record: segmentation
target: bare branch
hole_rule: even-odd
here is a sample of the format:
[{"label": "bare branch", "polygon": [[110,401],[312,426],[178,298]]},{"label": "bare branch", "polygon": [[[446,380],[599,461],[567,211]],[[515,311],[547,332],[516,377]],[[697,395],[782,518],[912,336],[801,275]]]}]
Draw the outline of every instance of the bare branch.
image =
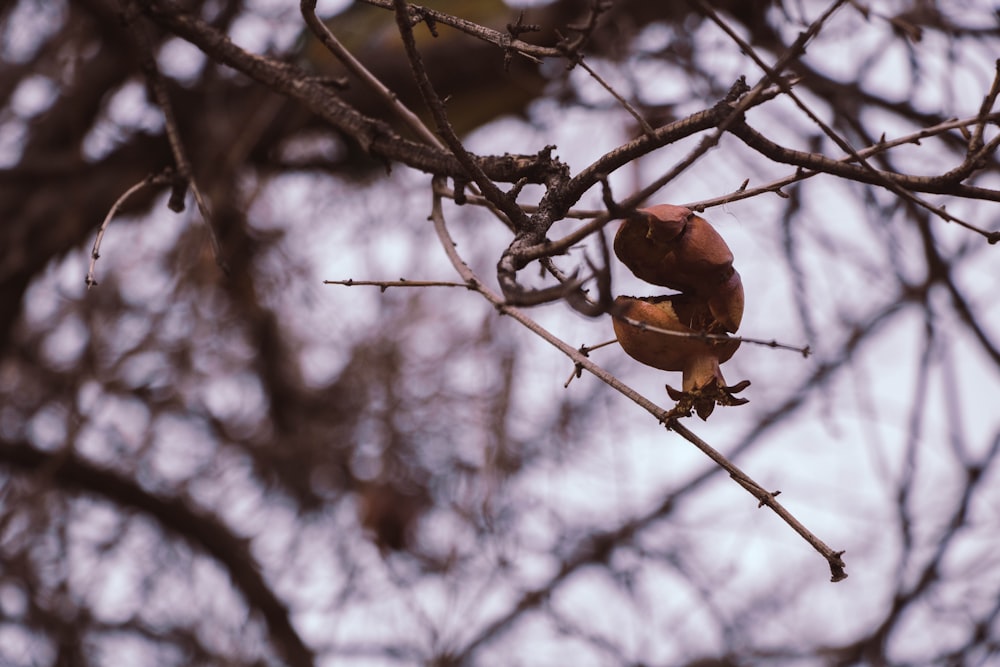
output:
[{"label": "bare branch", "polygon": [[590,76],[610,94],[614,97],[617,102],[633,117],[640,126],[646,135],[653,135],[654,129],[639,111],[620,94],[583,59],[582,55],[575,64],[586,71]]},{"label": "bare branch", "polygon": [[714,334],[703,332],[686,332],[676,331],[660,328],[638,320],[617,314],[616,316],[633,326],[643,330],[675,337],[707,341],[738,341],[744,343],[796,352],[807,358],[812,353],[809,346],[802,347],[781,343],[775,340],[764,340],[727,334]]},{"label": "bare branch", "polygon": [[982,103],[978,114],[980,119],[969,141],[969,155],[976,153],[982,148],[984,144],[983,137],[986,125],[990,120],[991,115],[995,117],[997,114],[990,114],[1000,92],[1000,58],[995,63],[995,72],[993,82]]},{"label": "bare branch", "polygon": [[[768,139],[745,123],[732,127],[730,132],[749,146],[772,160],[838,176],[895,190],[886,183],[914,191],[994,201],[1000,201],[1000,191],[943,180],[939,177],[914,176],[877,170],[874,175],[868,169],[813,153],[786,148]],[[936,207],[935,212],[941,216],[988,237],[989,233],[957,218]]]},{"label": "bare branch", "polygon": [[389,287],[459,287],[471,289],[469,285],[463,283],[440,281],[409,280],[404,279],[384,281],[372,281],[347,279],[349,280],[323,280],[324,284],[348,286],[379,286],[384,293]]},{"label": "bare branch", "polygon": [[103,220],[95,239],[90,256],[91,257],[85,283],[88,289],[98,285],[95,274],[96,262],[100,256],[100,248],[103,238],[112,219],[121,207],[131,196],[145,187],[152,186],[160,186],[173,183],[175,179],[172,169],[167,169],[159,174],[150,175],[145,179],[137,183],[124,192],[114,203]]}]

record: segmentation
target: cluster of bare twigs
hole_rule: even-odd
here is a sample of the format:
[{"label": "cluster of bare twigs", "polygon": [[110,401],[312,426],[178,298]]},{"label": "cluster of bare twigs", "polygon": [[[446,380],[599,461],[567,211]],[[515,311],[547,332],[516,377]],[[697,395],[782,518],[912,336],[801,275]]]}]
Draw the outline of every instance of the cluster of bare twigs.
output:
[{"label": "cluster of bare twigs", "polygon": [[[933,284],[943,285],[974,338],[1000,366],[989,332],[971,313],[943,257],[936,252],[928,221],[954,223],[966,230],[970,243],[1000,242],[995,222],[979,223],[951,211],[927,195],[1000,203],[1000,192],[983,176],[998,169],[1000,60],[977,114],[945,119],[867,96],[859,87],[843,95],[897,112],[920,128],[895,137],[869,136],[862,126],[846,132],[842,125],[824,120],[808,94],[824,91],[826,101],[838,98],[831,90],[845,90],[804,63],[805,52],[839,12],[857,12],[870,21],[880,16],[856,0],[832,0],[787,45],[772,31],[734,26],[738,9],[721,1],[695,0],[684,7],[719,28],[761,73],[718,90],[713,104],[662,121],[601,73],[602,32],[617,5],[605,0],[590,1],[577,21],[559,26],[558,39],[543,46],[530,41],[543,28],[522,14],[501,31],[453,14],[401,0],[364,0],[392,15],[421,102],[405,101],[317,16],[315,0],[301,0],[301,15],[312,34],[344,66],[350,85],[363,88],[380,102],[382,112],[375,116],[349,101],[338,82],[316,76],[288,59],[255,53],[238,46],[217,21],[176,0],[129,0],[110,12],[97,0],[92,1],[119,21],[114,28],[140,64],[151,101],[163,115],[165,150],[159,154],[140,143],[141,167],[110,197],[98,198],[107,214],[95,232],[100,214],[50,254],[92,239],[86,287],[97,286],[96,263],[111,220],[153,191],[169,190],[172,210],[179,211],[191,190],[207,232],[215,264],[235,275],[226,288],[253,305],[246,307],[260,374],[270,390],[273,423],[261,429],[283,445],[298,438],[319,443],[316,466],[358,496],[363,523],[384,553],[408,544],[409,519],[378,502],[379,492],[398,505],[423,503],[379,480],[363,480],[324,448],[342,434],[327,425],[329,409],[342,403],[349,412],[356,389],[348,382],[330,396],[309,396],[287,360],[274,316],[258,303],[250,283],[255,269],[245,256],[258,240],[240,236],[235,207],[205,182],[215,167],[191,138],[199,122],[196,104],[157,67],[157,49],[166,35],[197,46],[212,63],[229,67],[284,100],[291,100],[384,165],[401,165],[427,174],[432,199],[430,218],[440,244],[460,280],[372,279],[372,276],[324,281],[341,286],[378,286],[387,300],[403,288],[461,287],[562,352],[574,367],[566,386],[585,370],[682,437],[764,506],[767,506],[827,561],[833,582],[847,578],[842,552],[829,547],[775,498],[779,495],[748,475],[734,463],[747,445],[722,453],[682,423],[675,411],[664,409],[594,361],[588,354],[608,343],[574,347],[538,321],[528,307],[558,301],[591,318],[607,315],[613,298],[605,228],[656,197],[731,137],[769,163],[789,166],[788,173],[764,183],[750,183],[701,201],[676,202],[698,211],[768,194],[795,202],[796,187],[820,175],[877,188],[924,222],[928,275],[924,281],[901,282],[894,302],[844,326],[849,330],[839,355],[820,361],[802,387],[822,386],[837,368],[853,359],[865,338],[901,309],[901,303],[929,303]],[[637,126],[637,134],[575,171],[545,144],[532,154],[481,155],[470,152],[434,79],[414,32],[427,29],[435,36],[443,25],[495,50],[507,64],[554,62],[566,70],[584,71]],[[293,625],[289,607],[257,568],[247,543],[220,520],[176,496],[144,488],[141,481],[101,468],[71,446],[65,452],[44,452],[20,437],[4,446],[0,464],[37,477],[37,482],[98,494],[129,511],[142,512],[221,562],[252,608],[260,611],[273,643],[291,665],[313,665],[317,656]],[[438,664],[471,664],[477,651],[527,610],[543,605],[545,600],[567,578],[591,563],[607,562],[610,554],[666,513],[681,493],[603,535],[594,533],[559,559],[556,573],[541,585],[522,592],[508,611]],[[206,410],[206,428],[222,442],[237,441],[252,453],[263,483],[289,490],[301,508],[322,503],[304,476],[314,468],[296,449],[266,448]],[[497,256],[495,277],[474,271],[465,253],[458,253],[445,204],[481,207],[512,234]],[[1000,449],[1000,438],[980,457],[954,446],[969,480],[949,525],[951,530],[917,582],[898,598],[914,599],[931,587],[939,575],[946,545],[959,532],[984,471]],[[776,141],[748,119],[765,105],[788,99],[835,151],[803,150]],[[630,194],[612,192],[609,175],[685,139],[699,139],[691,150]],[[949,144],[960,158],[939,173],[916,175],[893,166],[900,149],[931,139]],[[230,141],[220,171],[250,159],[251,147],[284,112],[247,124],[245,141]],[[885,625],[843,652],[845,665],[881,645],[902,612],[894,610]],[[749,442],[804,403],[794,390],[783,404],[775,405],[745,441]],[[911,16],[880,17],[909,39],[919,39],[919,21]],[[742,336],[738,341],[811,355],[812,346]],[[633,321],[630,323],[665,335],[720,339],[716,333],[679,334]],[[575,269],[560,268],[579,244],[590,243]],[[912,517],[900,508],[901,538],[910,546]],[[539,268],[545,277],[543,287],[527,287],[527,268]],[[254,168],[274,168],[276,150],[253,158]],[[603,207],[584,207],[587,195],[600,188]],[[159,389],[124,388],[153,402]],[[184,407],[184,399],[171,396],[163,401],[170,411]],[[550,239],[555,225],[568,219],[578,223]],[[927,321],[927,359],[932,352],[933,322]],[[323,424],[304,436],[302,423]],[[917,393],[926,392],[927,377],[918,378]],[[0,269],[22,266],[7,258]]]},{"label": "cluster of bare twigs", "polygon": [[[753,87],[740,79],[717,105],[656,128],[585,63],[585,46],[610,3],[593,2],[583,23],[571,27],[572,35],[553,47],[539,47],[522,41],[519,36],[530,29],[517,22],[506,35],[457,17],[400,0],[372,3],[393,12],[414,78],[435,125],[433,132],[337,40],[315,13],[315,0],[302,0],[301,8],[306,24],[351,73],[383,99],[387,108],[420,138],[419,143],[404,139],[346,106],[334,93],[288,65],[242,51],[204,22],[168,0],[140,0],[139,10],[158,24],[193,43],[214,58],[299,101],[380,157],[435,174],[435,203],[447,191],[457,202],[487,205],[515,234],[496,267],[503,298],[490,292],[452,250],[438,202],[432,215],[444,246],[468,288],[477,290],[488,300],[563,351],[578,367],[588,370],[630,398],[708,454],[734,478],[805,536],[830,562],[834,582],[845,577],[840,556],[809,533],[766,492],[674,418],[603,371],[579,351],[550,335],[517,308],[561,299],[592,317],[607,313],[611,300],[606,249],[603,267],[588,262],[590,276],[561,273],[550,260],[595,233],[601,239],[603,226],[631,211],[698,161],[728,132],[773,161],[798,167],[794,175],[748,190],[746,182],[735,192],[689,206],[696,210],[766,193],[782,194],[784,187],[822,173],[883,187],[927,209],[944,220],[958,223],[995,243],[1000,232],[982,229],[920,199],[917,193],[935,193],[1000,201],[999,192],[966,183],[970,176],[983,169],[996,151],[1000,137],[984,141],[984,128],[999,118],[993,107],[1000,88],[1000,71],[977,116],[940,123],[912,134],[857,149],[819,119],[794,91],[796,79],[785,71],[847,0],[835,0],[771,66],[705,2],[697,3],[706,16],[722,28],[765,73]],[[413,36],[414,24],[425,23],[432,29],[438,21],[502,48],[505,54],[534,59],[559,58],[590,73],[643,127],[641,136],[606,153],[576,174],[554,157],[550,146],[533,155],[480,156],[469,153],[450,123],[446,106],[432,84]],[[789,97],[848,155],[838,159],[782,147],[748,125],[746,112],[781,95]],[[876,169],[869,160],[898,146],[959,129],[969,140],[964,163],[938,176],[916,176]],[[707,133],[697,147],[670,171],[633,195],[616,202],[609,189],[606,175],[648,153],[698,133]],[[546,237],[554,223],[574,214],[573,208],[585,193],[599,185],[604,187],[606,210],[586,213],[593,219],[559,240]],[[190,167],[184,155],[158,73],[151,78],[166,120],[181,180],[190,182]],[[558,280],[549,288],[527,289],[518,282],[518,272],[537,260]],[[544,185],[544,194],[530,207],[518,201],[520,190],[530,182]],[[773,347],[792,349],[808,355],[808,349],[769,341],[745,340]],[[375,283],[384,288],[395,285],[423,286],[436,283],[400,281]],[[596,279],[597,299],[588,298],[582,287]],[[107,219],[92,253],[95,261]],[[208,220],[207,208],[199,195],[199,207]],[[456,186],[448,191],[444,179],[451,178]],[[95,285],[92,262],[87,282]],[[366,284],[349,279],[341,284]]]},{"label": "cluster of bare twigs", "polygon": [[[922,192],[997,201],[995,190],[967,184],[968,177],[984,168],[997,147],[997,138],[983,142],[983,129],[998,117],[992,110],[998,92],[995,84],[986,95],[979,115],[964,121],[949,121],[902,138],[877,143],[858,151],[822,122],[818,126],[849,154],[841,160],[791,149],[769,140],[746,122],[745,112],[780,95],[788,95],[819,123],[793,90],[795,78],[787,78],[783,69],[799,55],[829,17],[846,2],[833,2],[772,67],[767,65],[751,45],[739,40],[740,47],[752,55],[766,73],[752,89],[739,81],[716,106],[646,132],[633,141],[612,150],[573,176],[547,147],[534,156],[473,156],[467,152],[449,122],[444,104],[432,87],[413,38],[413,21],[441,22],[528,58],[564,57],[572,64],[584,63],[582,48],[607,4],[596,2],[576,37],[557,48],[542,49],[446,14],[407,3],[395,4],[400,32],[422,94],[434,120],[436,133],[430,130],[344,48],[316,15],[314,1],[301,3],[306,23],[346,66],[385,100],[386,106],[422,138],[420,145],[407,140],[347,107],[329,89],[288,65],[242,52],[207,25],[166,0],[151,0],[140,3],[146,13],[168,28],[239,71],[298,100],[376,155],[455,180],[457,199],[463,201],[465,184],[473,183],[516,233],[498,265],[498,278],[507,301],[525,306],[563,298],[581,285],[571,282],[540,291],[525,290],[517,281],[517,273],[532,261],[559,253],[663,188],[715,145],[723,134],[729,132],[769,159],[798,167],[797,173],[777,183],[740,191],[694,208],[742,199],[766,192],[780,192],[781,187],[821,173],[882,186],[908,198]],[[566,217],[582,196],[612,172],[638,158],[681,139],[712,129],[696,149],[667,174],[620,202],[568,238],[552,241],[545,237],[552,224]],[[917,176],[875,170],[867,159],[901,145],[959,128],[968,135],[969,149],[964,163],[939,176]],[[529,183],[545,184],[545,193],[530,210],[516,202],[520,188]],[[999,235],[957,218],[940,207],[930,206],[936,216],[965,226],[995,243]],[[724,27],[725,23],[706,5],[707,15]],[[510,190],[503,192],[497,183],[512,183]],[[633,115],[639,112],[616,94]]]},{"label": "cluster of bare twigs", "polygon": [[[469,174],[483,193],[483,198],[516,232],[513,240],[498,264],[498,278],[505,298],[492,294],[453,250],[436,193],[433,217],[444,247],[467,285],[568,355],[579,368],[585,368],[639,404],[707,454],[762,502],[776,511],[830,561],[833,582],[846,578],[840,552],[835,552],[811,534],[754,481],[664,411],[629,389],[582,354],[545,331],[514,306],[532,305],[565,298],[570,305],[583,301],[578,292],[583,282],[574,275],[551,289],[528,291],[518,285],[516,274],[532,260],[550,257],[596,232],[669,182],[715,144],[722,133],[728,130],[773,160],[798,166],[801,170],[788,179],[747,193],[743,186],[738,193],[720,198],[719,203],[766,192],[779,192],[783,186],[821,172],[883,186],[926,207],[945,220],[954,221],[985,236],[993,244],[1000,232],[986,232],[947,213],[943,208],[923,204],[912,192],[946,192],[958,196],[995,198],[995,191],[962,184],[977,166],[984,168],[983,156],[994,154],[1000,136],[983,145],[982,129],[998,117],[992,110],[1000,80],[1000,60],[998,76],[977,117],[924,130],[912,137],[880,143],[859,153],[825,124],[793,93],[791,81],[782,78],[782,68],[804,50],[807,43],[844,2],[835,2],[805,30],[774,67],[770,67],[702,1],[701,6],[766,72],[754,89],[739,81],[716,107],[661,128],[653,128],[643,121],[644,133],[638,140],[608,153],[573,177],[564,169],[554,170],[545,182],[546,192],[530,214],[516,203],[517,190],[527,181],[520,178],[509,192],[503,192],[477,165],[450,126],[443,101],[438,97],[421,62],[412,33],[411,12],[425,20],[440,20],[442,16],[422,13],[403,0],[395,0],[397,21],[414,73],[439,132],[458,161],[469,171],[457,181],[459,190]],[[663,179],[619,205],[606,195],[608,210],[587,226],[566,239],[551,242],[545,237],[553,223],[566,217],[575,202],[594,185],[602,183],[609,172],[646,153],[689,135],[714,128],[715,132]],[[789,95],[824,131],[850,154],[840,161],[788,149],[769,141],[746,124],[743,113],[779,94]],[[973,127],[967,159],[963,165],[939,178],[880,173],[868,163],[866,157],[947,129]],[[580,47],[608,4],[596,2],[578,37],[558,50],[573,64],[583,64]],[[303,2],[303,11],[310,26],[318,26],[328,40],[328,33],[313,13],[315,3]],[[482,38],[480,30],[457,21],[450,24]],[[589,314],[604,314],[606,308],[579,309]],[[608,88],[635,116],[636,112],[622,97]],[[773,342],[754,341],[773,347],[797,348]],[[599,303],[611,303],[602,286]],[[596,268],[595,278],[608,269]],[[504,48],[518,49],[508,41]],[[437,192],[445,187],[439,182]]]},{"label": "cluster of bare twigs", "polygon": [[[585,281],[556,274],[562,283],[545,290],[526,290],[517,283],[517,272],[533,260],[553,256],[546,235],[555,222],[564,218],[571,207],[594,185],[603,184],[607,209],[603,224],[620,217],[643,200],[637,196],[620,205],[612,199],[605,174],[640,156],[700,130],[716,128],[715,137],[684,162],[686,167],[718,140],[718,136],[748,108],[772,98],[779,91],[772,84],[773,71],[752,90],[741,79],[715,108],[657,130],[649,127],[636,145],[623,147],[607,154],[572,178],[567,169],[555,170],[545,183],[545,193],[530,216],[516,201],[518,192],[527,180],[521,178],[505,193],[484,173],[450,125],[444,103],[438,96],[422,63],[412,32],[412,16],[433,20],[403,0],[394,1],[397,24],[424,101],[431,112],[439,135],[466,172],[457,182],[457,191],[470,176],[486,202],[515,232],[513,240],[498,263],[498,277],[504,296],[492,294],[458,255],[446,230],[439,194],[435,194],[435,205],[432,216],[443,247],[467,286],[480,292],[487,300],[568,355],[578,367],[586,369],[634,401],[708,455],[746,489],[785,520],[829,561],[833,582],[846,578],[841,552],[834,551],[816,537],[774,500],[776,493],[767,492],[729,460],[681,424],[673,414],[656,406],[532,320],[515,306],[534,305],[562,298],[586,315],[606,314],[611,304],[609,268],[592,266],[600,293],[596,304],[579,292]],[[608,3],[594,2],[586,24],[578,29],[578,37],[561,45],[559,53],[575,64],[584,62],[580,50]],[[344,55],[336,39],[315,15],[315,1],[303,0],[302,7],[306,22],[356,73],[362,65]],[[420,123],[416,115],[402,110],[386,88],[365,74],[361,78],[375,87],[408,123]],[[786,61],[794,57],[838,5],[826,12],[785,56]],[[433,138],[433,134],[421,128],[420,136]],[[770,347],[790,347],[771,341]],[[437,193],[444,187],[439,178]],[[428,142],[440,148],[440,141]],[[605,245],[604,264],[608,259]]]}]

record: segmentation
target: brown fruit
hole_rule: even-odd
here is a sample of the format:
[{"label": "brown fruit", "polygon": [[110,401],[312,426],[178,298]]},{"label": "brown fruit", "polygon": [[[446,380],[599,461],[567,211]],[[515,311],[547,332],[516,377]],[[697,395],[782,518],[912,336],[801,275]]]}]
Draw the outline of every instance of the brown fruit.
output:
[{"label": "brown fruit", "polygon": [[[719,365],[731,358],[740,345],[740,341],[735,339],[721,341],[701,339],[696,335],[705,331],[699,324],[712,316],[704,306],[682,295],[673,295],[662,297],[641,297],[619,296],[615,301],[613,324],[617,339],[627,354],[644,364],[663,370],[683,372],[683,392],[699,391],[712,383],[724,388],[725,382]],[[676,336],[649,330],[631,323],[628,319],[645,325],[682,334],[694,334],[687,336]]]},{"label": "brown fruit", "polygon": [[667,386],[667,391],[678,404],[672,413],[688,415],[692,408],[705,420],[717,404],[736,405],[748,402],[733,395],[750,384],[745,381],[728,388],[719,366],[732,357],[741,342],[735,338],[708,338],[736,331],[740,325],[744,308],[744,293],[740,276],[733,266],[733,254],[723,239],[709,223],[686,208],[672,205],[658,205],[638,211],[623,222],[615,238],[614,249],[619,259],[641,280],[678,290],[681,294],[653,297],[617,296],[613,311],[613,324],[618,341],[627,354],[644,364],[667,371],[682,371],[683,377],[682,392]]},{"label": "brown fruit", "polygon": [[637,277],[646,282],[671,288],[706,300],[715,319],[725,331],[736,332],[742,319],[744,300],[740,276],[733,267],[733,254],[724,240],[709,223],[686,208],[672,205],[658,205],[637,211],[637,215],[625,220],[619,229],[614,244],[615,254]]}]

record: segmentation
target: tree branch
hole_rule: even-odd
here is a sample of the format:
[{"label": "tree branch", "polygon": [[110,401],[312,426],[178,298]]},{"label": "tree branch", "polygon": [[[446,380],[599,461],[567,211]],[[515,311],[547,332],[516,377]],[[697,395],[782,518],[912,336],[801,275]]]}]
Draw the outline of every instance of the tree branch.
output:
[{"label": "tree branch", "polygon": [[[739,138],[750,147],[771,160],[837,176],[851,180],[886,187],[885,180],[890,181],[901,187],[915,191],[994,201],[1000,201],[1000,191],[963,184],[933,176],[915,176],[878,170],[873,173],[867,169],[815,153],[800,151],[784,147],[770,140],[744,122],[733,126],[729,132]],[[984,235],[989,235],[985,231],[970,226],[970,228]],[[955,220],[951,215],[949,219]]]}]

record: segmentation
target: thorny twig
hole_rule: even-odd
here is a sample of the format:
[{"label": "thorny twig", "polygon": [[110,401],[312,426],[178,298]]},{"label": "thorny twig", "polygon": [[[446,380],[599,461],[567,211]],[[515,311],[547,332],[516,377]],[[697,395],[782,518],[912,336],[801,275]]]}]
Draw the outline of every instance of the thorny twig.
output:
[{"label": "thorny twig", "polygon": [[[618,343],[617,339],[610,339],[612,340],[602,342],[592,346],[582,345],[578,348],[578,351],[585,356],[589,356],[589,352]],[[582,375],[583,367],[578,364],[574,364],[574,370],[564,384],[564,388],[568,388],[568,387],[574,378],[578,378]]]}]

